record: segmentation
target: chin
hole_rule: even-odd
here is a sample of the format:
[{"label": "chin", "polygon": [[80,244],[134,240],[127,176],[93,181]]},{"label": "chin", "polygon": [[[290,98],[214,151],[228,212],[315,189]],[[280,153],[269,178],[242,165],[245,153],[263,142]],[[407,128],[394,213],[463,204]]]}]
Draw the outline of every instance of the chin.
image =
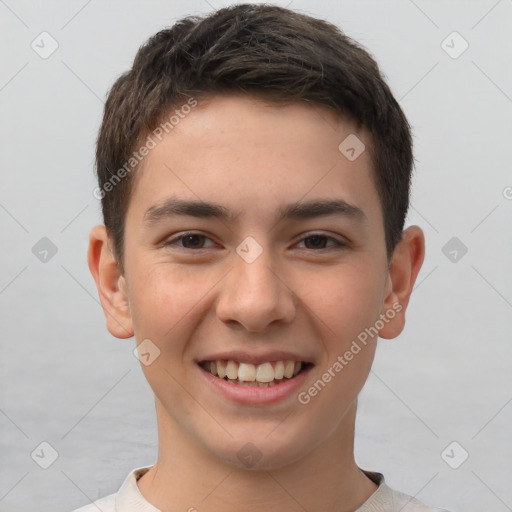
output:
[{"label": "chin", "polygon": [[305,453],[309,452],[314,447],[305,445],[303,435],[295,435],[283,432],[284,435],[274,437],[275,432],[268,434],[271,430],[265,430],[263,435],[261,429],[253,435],[249,433],[231,438],[221,446],[213,446],[209,443],[208,449],[212,455],[225,464],[246,471],[271,471],[278,470],[295,463],[304,457]]}]

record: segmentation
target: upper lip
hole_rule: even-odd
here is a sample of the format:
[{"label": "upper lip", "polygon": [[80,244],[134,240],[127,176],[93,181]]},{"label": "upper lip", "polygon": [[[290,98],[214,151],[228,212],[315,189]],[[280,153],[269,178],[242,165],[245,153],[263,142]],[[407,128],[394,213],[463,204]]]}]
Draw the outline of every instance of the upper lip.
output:
[{"label": "upper lip", "polygon": [[246,351],[236,350],[232,350],[234,351],[214,353],[200,358],[196,362],[226,360],[231,360],[244,363],[248,363],[256,365],[268,362],[285,361],[290,360],[300,362],[310,363],[312,359],[286,351],[272,351],[256,353],[250,353]]}]

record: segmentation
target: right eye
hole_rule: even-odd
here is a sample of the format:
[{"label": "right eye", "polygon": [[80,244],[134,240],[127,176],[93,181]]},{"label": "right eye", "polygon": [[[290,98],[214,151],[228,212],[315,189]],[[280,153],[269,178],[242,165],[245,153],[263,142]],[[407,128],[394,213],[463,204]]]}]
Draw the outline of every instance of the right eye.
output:
[{"label": "right eye", "polygon": [[204,249],[209,247],[202,247],[205,240],[210,240],[207,236],[200,233],[194,232],[186,232],[173,237],[162,244],[166,247],[176,247],[179,249],[191,250],[198,249]]}]

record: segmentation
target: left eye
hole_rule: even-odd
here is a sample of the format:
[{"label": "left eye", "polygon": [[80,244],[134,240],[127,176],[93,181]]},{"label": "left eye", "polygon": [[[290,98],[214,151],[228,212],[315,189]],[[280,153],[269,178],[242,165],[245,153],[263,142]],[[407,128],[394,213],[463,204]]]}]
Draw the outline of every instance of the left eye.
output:
[{"label": "left eye", "polygon": [[[306,249],[324,249],[329,248],[325,246],[328,241],[334,242],[335,247],[342,247],[345,245],[340,241],[330,236],[319,234],[311,234],[301,239],[299,243],[306,242]],[[307,240],[311,241],[310,246],[311,247],[307,247]]]}]

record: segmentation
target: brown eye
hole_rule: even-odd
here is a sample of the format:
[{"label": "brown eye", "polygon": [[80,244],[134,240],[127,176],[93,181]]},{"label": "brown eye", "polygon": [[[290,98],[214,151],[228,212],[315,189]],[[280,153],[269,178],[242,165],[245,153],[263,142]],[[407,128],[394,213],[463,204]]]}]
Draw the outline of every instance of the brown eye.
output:
[{"label": "brown eye", "polygon": [[178,249],[188,249],[192,250],[197,249],[205,249],[211,247],[211,244],[209,247],[205,247],[205,242],[211,239],[206,236],[199,233],[186,233],[174,237],[165,242],[163,245],[167,247],[174,247]]},{"label": "brown eye", "polygon": [[[312,234],[302,238],[299,244],[304,242],[305,247],[303,248],[308,249],[317,250],[337,248],[342,248],[346,246],[346,244],[336,238],[321,234]],[[332,244],[329,246],[329,242]]]},{"label": "brown eye", "polygon": [[202,248],[201,246],[203,245],[205,237],[203,235],[193,234],[194,235],[189,235],[181,237],[180,239],[182,243],[185,248]]},{"label": "brown eye", "polygon": [[[325,236],[317,235],[313,235],[315,236],[308,237],[304,239],[305,241],[306,248],[315,249],[321,248],[325,248],[327,237]],[[309,244],[306,242],[308,241],[312,242]]]}]

